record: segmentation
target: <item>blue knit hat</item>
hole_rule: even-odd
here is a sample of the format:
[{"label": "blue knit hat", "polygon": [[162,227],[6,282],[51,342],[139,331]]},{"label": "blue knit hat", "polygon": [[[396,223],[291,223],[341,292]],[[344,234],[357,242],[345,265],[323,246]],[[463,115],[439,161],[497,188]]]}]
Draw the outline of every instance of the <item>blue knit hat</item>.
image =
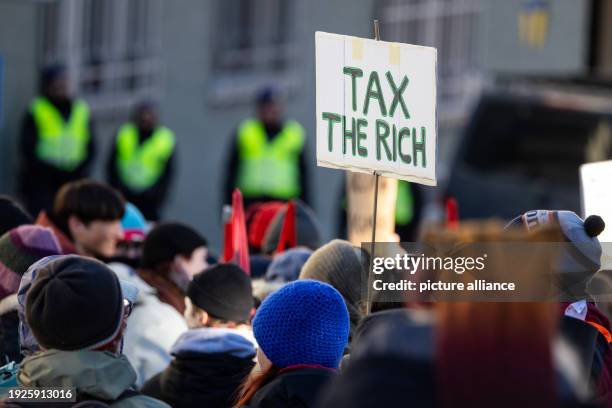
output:
[{"label": "blue knit hat", "polygon": [[125,206],[125,212],[121,221],[121,225],[124,232],[124,241],[143,241],[148,231],[148,225],[141,211],[136,206],[131,203],[127,202]]},{"label": "blue knit hat", "polygon": [[286,285],[268,297],[259,308],[253,321],[253,331],[259,346],[268,359],[279,369],[300,364],[317,365],[334,369],[338,367],[348,340],[349,330],[349,321],[348,312],[343,299],[339,292],[330,285],[314,280],[297,280]]}]

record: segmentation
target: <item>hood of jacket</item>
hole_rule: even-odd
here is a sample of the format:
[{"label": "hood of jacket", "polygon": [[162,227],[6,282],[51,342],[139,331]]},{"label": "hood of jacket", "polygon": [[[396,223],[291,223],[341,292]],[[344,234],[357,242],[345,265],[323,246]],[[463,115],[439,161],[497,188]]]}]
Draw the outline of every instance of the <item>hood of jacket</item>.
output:
[{"label": "hood of jacket", "polygon": [[18,373],[18,381],[22,386],[31,387],[72,387],[76,389],[77,394],[87,394],[93,397],[105,400],[114,400],[126,390],[132,386],[136,380],[136,374],[126,357],[122,355],[117,355],[104,351],[70,351],[48,350],[30,356],[23,360]]},{"label": "hood of jacket", "polygon": [[234,400],[236,391],[242,382],[248,375],[254,365],[255,348],[254,341],[248,338],[250,332],[243,330],[219,328],[200,328],[187,331],[180,337],[172,348],[171,352],[174,356],[173,360],[163,372],[146,383],[143,389],[146,394],[160,398],[172,406],[188,408],[193,407],[204,407],[231,406]]},{"label": "hood of jacket", "polygon": [[254,358],[256,351],[256,342],[251,332],[245,330],[222,328],[199,328],[190,330],[182,334],[171,349],[171,354],[177,356],[194,353],[203,354],[223,354],[239,358]]}]

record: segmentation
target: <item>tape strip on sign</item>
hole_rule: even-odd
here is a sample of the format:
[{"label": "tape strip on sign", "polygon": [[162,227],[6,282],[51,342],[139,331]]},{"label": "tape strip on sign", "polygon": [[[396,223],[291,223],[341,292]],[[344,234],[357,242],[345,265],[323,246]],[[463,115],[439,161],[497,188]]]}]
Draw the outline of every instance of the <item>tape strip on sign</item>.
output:
[{"label": "tape strip on sign", "polygon": [[364,45],[362,39],[358,38],[353,38],[352,41],[352,56],[353,60],[361,60],[363,57],[363,47]]},{"label": "tape strip on sign", "polygon": [[389,47],[389,64],[394,65],[400,65],[400,49],[399,45],[395,44],[390,44]]}]

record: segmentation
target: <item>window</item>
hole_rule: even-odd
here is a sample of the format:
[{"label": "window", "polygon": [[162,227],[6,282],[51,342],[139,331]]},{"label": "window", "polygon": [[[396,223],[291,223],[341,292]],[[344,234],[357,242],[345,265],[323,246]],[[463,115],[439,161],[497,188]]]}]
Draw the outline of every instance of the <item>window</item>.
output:
[{"label": "window", "polygon": [[139,100],[145,98],[156,100],[160,97],[161,68],[160,52],[161,44],[161,0],[59,0],[61,1],[41,5],[42,36],[41,43],[43,65],[60,62],[68,67],[75,90],[91,104],[92,109],[100,113],[118,113],[123,112]]},{"label": "window", "polygon": [[381,36],[383,40],[437,47],[438,51],[438,98],[440,114],[462,108],[466,95],[471,95],[471,87],[477,86],[479,70],[477,48],[478,25],[481,9],[480,0],[380,0],[377,4],[377,15],[380,19]]},{"label": "window", "polygon": [[296,55],[293,13],[295,9],[295,0],[237,0],[231,1],[219,0],[215,3],[212,42],[212,68],[214,77],[211,95],[213,102],[225,103],[248,99],[259,87],[272,82],[287,90],[294,88],[297,83],[294,71]]}]

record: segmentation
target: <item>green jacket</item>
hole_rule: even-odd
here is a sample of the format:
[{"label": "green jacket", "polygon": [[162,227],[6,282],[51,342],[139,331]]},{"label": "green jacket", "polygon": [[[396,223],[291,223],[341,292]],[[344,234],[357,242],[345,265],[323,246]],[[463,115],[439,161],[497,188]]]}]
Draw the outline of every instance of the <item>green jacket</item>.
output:
[{"label": "green jacket", "polygon": [[[54,387],[62,386],[76,388],[77,395],[88,394],[91,398],[86,399],[99,399],[103,401],[116,400],[124,391],[133,386],[136,380],[136,373],[125,356],[99,351],[71,351],[47,350],[28,357],[22,361],[17,378],[19,384],[23,386]],[[163,402],[144,395],[135,395],[110,404],[113,408],[165,408],[170,407]]]}]

